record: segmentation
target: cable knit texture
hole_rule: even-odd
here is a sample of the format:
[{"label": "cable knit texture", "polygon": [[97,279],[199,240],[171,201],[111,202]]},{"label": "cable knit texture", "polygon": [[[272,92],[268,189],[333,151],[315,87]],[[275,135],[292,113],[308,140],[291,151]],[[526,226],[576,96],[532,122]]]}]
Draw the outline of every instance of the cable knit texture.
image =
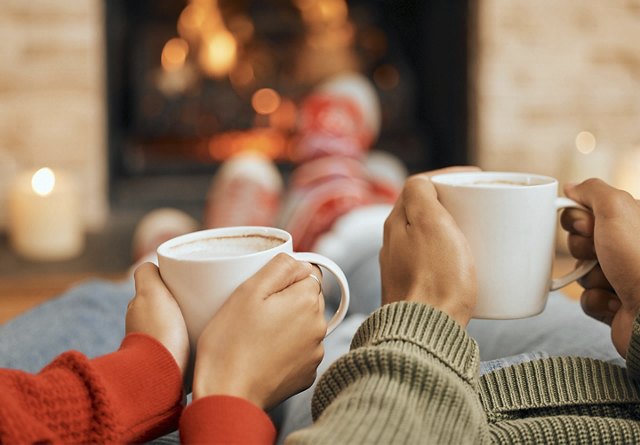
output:
[{"label": "cable knit texture", "polygon": [[453,319],[431,307],[414,303],[396,303],[383,307],[368,318],[355,335],[350,352],[342,357],[325,372],[318,383],[313,400],[314,425],[290,435],[287,443],[457,443],[640,443],[640,386],[632,377],[638,375],[640,330],[637,319],[627,361],[629,369],[592,359],[564,357],[545,358],[500,369],[478,377],[479,362],[477,345]]},{"label": "cable knit texture", "polygon": [[181,411],[182,391],[180,372],[175,361],[168,351],[153,338],[140,334],[129,334],[117,352],[92,360],[75,351],[62,354],[38,374],[31,374],[15,370],[0,370],[0,443],[7,444],[38,443],[113,443],[143,441],[175,428]]}]

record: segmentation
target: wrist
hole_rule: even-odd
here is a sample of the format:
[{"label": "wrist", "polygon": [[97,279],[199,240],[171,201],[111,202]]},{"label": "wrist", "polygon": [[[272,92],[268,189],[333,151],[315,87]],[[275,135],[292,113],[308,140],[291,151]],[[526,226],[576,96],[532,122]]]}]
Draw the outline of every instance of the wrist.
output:
[{"label": "wrist", "polygon": [[437,302],[426,301],[422,298],[407,297],[404,301],[423,304],[430,306],[442,312],[451,318],[465,329],[472,317],[473,308],[463,303],[456,301],[446,300],[442,302]]},{"label": "wrist", "polygon": [[205,397],[216,395],[230,396],[240,398],[248,401],[262,409],[266,408],[263,399],[257,395],[256,392],[251,390],[252,385],[243,378],[244,373],[232,367],[224,367],[227,369],[218,369],[209,363],[196,360],[192,394],[194,401]]}]

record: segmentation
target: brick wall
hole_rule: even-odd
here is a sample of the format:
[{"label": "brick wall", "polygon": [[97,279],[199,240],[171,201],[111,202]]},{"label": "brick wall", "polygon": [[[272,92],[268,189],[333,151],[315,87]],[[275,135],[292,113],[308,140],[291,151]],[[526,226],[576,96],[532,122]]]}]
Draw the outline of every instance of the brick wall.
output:
[{"label": "brick wall", "polygon": [[[582,179],[586,176],[599,175],[621,187],[630,188],[637,194],[640,188],[640,156],[640,0],[478,0],[476,4],[478,15],[478,38],[474,82],[475,134],[475,160],[486,169],[508,169],[537,172],[557,176],[561,181]],[[596,149],[589,156],[576,151],[576,135],[582,131],[589,131],[596,139]]]},{"label": "brick wall", "polygon": [[44,166],[66,169],[79,178],[85,203],[87,224],[90,229],[101,227],[108,213],[106,190],[106,150],[104,94],[104,42],[102,33],[103,15],[101,0],[1,0],[0,5],[0,124],[0,226],[4,224],[6,216],[5,199],[7,184],[16,170]]}]

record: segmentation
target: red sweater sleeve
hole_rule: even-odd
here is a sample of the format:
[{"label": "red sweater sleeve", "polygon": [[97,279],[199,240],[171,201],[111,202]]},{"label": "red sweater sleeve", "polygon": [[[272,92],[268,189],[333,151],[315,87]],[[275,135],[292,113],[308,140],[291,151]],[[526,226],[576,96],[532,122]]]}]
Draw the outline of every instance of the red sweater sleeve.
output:
[{"label": "red sweater sleeve", "polygon": [[182,408],[182,384],[179,368],[170,353],[157,340],[142,334],[128,334],[118,351],[92,360],[75,351],[66,352],[58,357],[38,374],[31,374],[15,370],[0,370],[0,443],[103,443],[143,441],[175,428]]},{"label": "red sweater sleeve", "polygon": [[214,444],[250,444],[254,445],[267,444],[274,444],[276,437],[276,429],[267,414],[261,409],[246,400],[236,397],[221,395],[217,395],[202,398],[194,402],[185,409],[180,422],[180,432],[181,442],[187,444],[207,443]]}]

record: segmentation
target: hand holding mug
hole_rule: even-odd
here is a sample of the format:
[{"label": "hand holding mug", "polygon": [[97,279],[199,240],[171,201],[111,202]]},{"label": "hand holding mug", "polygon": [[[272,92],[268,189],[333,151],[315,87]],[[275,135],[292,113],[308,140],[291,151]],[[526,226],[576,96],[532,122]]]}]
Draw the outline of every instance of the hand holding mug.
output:
[{"label": "hand holding mug", "polygon": [[400,196],[385,223],[384,230],[384,240],[380,255],[382,286],[382,304],[403,300],[423,302],[445,312],[463,326],[467,326],[475,305],[477,289],[475,266],[468,243],[451,216],[440,204],[434,186],[428,177],[433,174],[449,171],[460,171],[460,169],[450,169],[412,176],[408,179]]},{"label": "hand holding mug", "polygon": [[348,283],[344,273],[337,264],[327,257],[311,252],[294,252],[292,235],[284,230],[272,227],[237,226],[204,230],[179,236],[164,243],[157,248],[160,273],[163,280],[177,301],[186,323],[192,350],[195,350],[199,336],[212,317],[236,288],[256,273],[279,253],[285,253],[297,260],[311,263],[321,267],[334,276],[341,291],[341,297],[339,306],[329,321],[326,334],[328,335],[345,317],[349,304],[350,295]]},{"label": "hand holding mug", "polygon": [[569,231],[569,248],[573,256],[580,260],[592,260],[597,258],[599,265],[581,279],[580,283],[585,289],[581,297],[582,306],[585,312],[592,317],[610,325],[613,344],[621,355],[625,358],[631,337],[633,324],[640,310],[640,219],[640,206],[629,193],[616,189],[597,179],[590,179],[578,185],[569,185],[565,187],[565,194],[590,209],[594,214],[567,209],[563,214],[561,220],[563,227]]},{"label": "hand holding mug", "polygon": [[596,261],[586,261],[564,276],[556,278],[551,276],[555,247],[558,210],[565,208],[584,208],[578,203],[558,195],[558,182],[555,178],[530,173],[477,171],[438,174],[431,177],[436,189],[440,203],[449,212],[468,241],[476,265],[478,288],[477,304],[473,314],[473,318],[508,319],[530,317],[543,311],[550,291],[556,290],[585,275],[595,265]]},{"label": "hand holding mug", "polygon": [[157,267],[151,263],[144,263],[136,269],[134,274],[136,294],[129,304],[126,316],[126,333],[140,332],[152,336],[166,347],[173,356],[184,377],[189,361],[189,343],[186,325],[179,307],[172,295],[166,287],[161,278]]},{"label": "hand holding mug", "polygon": [[319,284],[320,271],[307,263],[294,260],[291,256],[281,253],[268,262],[263,268],[237,288],[216,313],[200,335],[197,347],[193,391],[194,400],[211,394],[223,394],[236,396],[249,400],[263,409],[268,409],[288,397],[309,387],[313,382],[324,353],[322,343],[327,330],[327,323],[324,318],[324,301]]}]

